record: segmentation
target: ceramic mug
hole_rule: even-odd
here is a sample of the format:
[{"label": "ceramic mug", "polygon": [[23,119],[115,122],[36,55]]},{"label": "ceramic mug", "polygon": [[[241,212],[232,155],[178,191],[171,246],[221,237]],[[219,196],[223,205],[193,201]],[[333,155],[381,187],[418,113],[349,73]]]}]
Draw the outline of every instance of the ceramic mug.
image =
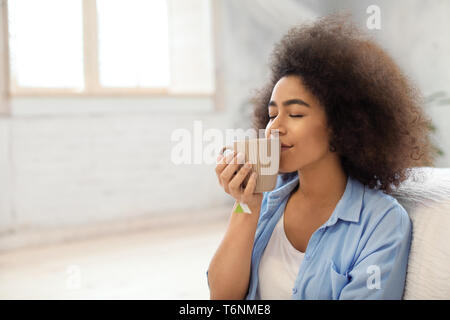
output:
[{"label": "ceramic mug", "polygon": [[[246,161],[250,161],[252,166],[251,171],[257,173],[256,187],[255,188],[254,193],[261,193],[273,190],[276,185],[279,168],[281,151],[281,147],[280,138],[269,138],[247,139],[238,141],[234,141],[232,146],[224,146],[220,152],[222,155],[226,156],[227,150],[232,151],[240,152],[245,155],[245,159],[238,163],[242,166]],[[242,185],[244,189],[252,173],[249,173],[243,181]]]}]

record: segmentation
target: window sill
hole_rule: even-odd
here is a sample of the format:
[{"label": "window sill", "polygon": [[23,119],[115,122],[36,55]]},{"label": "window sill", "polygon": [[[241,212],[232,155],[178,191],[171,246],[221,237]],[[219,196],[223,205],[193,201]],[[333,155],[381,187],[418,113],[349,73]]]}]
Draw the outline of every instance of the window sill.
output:
[{"label": "window sill", "polygon": [[56,115],[110,114],[155,113],[159,115],[169,114],[186,115],[197,113],[209,113],[215,111],[215,106],[214,95],[210,94],[200,95],[179,95],[168,94],[164,95],[101,95],[103,96],[75,95],[51,96],[47,95],[33,96],[35,95],[19,96],[15,96],[9,97],[9,114],[12,116],[33,116]]}]

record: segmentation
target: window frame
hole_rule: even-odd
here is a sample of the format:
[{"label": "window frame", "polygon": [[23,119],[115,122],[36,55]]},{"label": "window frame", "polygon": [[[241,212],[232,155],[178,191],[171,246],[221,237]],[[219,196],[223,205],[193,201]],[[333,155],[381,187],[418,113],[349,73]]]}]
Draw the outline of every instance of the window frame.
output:
[{"label": "window frame", "polygon": [[[136,88],[118,87],[101,87],[99,80],[98,47],[98,32],[97,0],[82,0],[83,37],[84,79],[85,85],[83,91],[76,88],[66,88],[22,87],[17,84],[11,71],[9,45],[8,0],[0,0],[4,6],[4,26],[5,34],[6,72],[6,78],[8,89],[8,97],[14,97],[45,96],[64,97],[125,96],[165,96],[188,97],[196,98],[201,97],[214,97],[217,86],[213,92],[172,92],[169,87]],[[213,33],[213,38],[210,45],[215,46],[215,24],[213,21],[210,26]],[[215,8],[215,1],[211,1],[211,17],[214,18]],[[169,31],[171,17],[169,13]],[[215,51],[213,47],[213,56]]]}]

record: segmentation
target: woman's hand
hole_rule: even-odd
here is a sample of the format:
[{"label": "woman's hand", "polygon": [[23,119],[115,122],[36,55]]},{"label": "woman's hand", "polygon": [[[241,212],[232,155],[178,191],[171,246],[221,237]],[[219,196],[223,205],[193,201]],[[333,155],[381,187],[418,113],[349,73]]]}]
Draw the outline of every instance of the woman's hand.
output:
[{"label": "woman's hand", "polygon": [[[253,193],[256,186],[256,172],[252,172],[250,162],[245,163],[249,166],[242,165],[244,158],[243,156],[239,158],[235,151],[230,153],[225,157],[219,156],[215,171],[220,184],[224,189],[226,193],[230,194],[238,202],[247,204],[247,205],[253,213],[259,213],[260,212],[263,195],[262,193]],[[250,173],[251,175],[245,188],[241,185],[245,179]]]}]

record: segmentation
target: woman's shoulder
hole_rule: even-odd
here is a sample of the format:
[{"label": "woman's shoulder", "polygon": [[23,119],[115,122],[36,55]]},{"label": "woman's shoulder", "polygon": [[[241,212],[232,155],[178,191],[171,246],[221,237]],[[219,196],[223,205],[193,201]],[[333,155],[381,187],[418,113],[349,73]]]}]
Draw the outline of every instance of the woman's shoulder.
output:
[{"label": "woman's shoulder", "polygon": [[365,186],[364,194],[362,204],[362,208],[360,217],[362,223],[361,224],[366,226],[371,225],[373,228],[382,226],[383,228],[396,230],[402,232],[407,232],[411,227],[411,220],[408,213],[404,207],[399,203],[397,199],[390,195],[383,192],[384,191],[369,188]]}]

